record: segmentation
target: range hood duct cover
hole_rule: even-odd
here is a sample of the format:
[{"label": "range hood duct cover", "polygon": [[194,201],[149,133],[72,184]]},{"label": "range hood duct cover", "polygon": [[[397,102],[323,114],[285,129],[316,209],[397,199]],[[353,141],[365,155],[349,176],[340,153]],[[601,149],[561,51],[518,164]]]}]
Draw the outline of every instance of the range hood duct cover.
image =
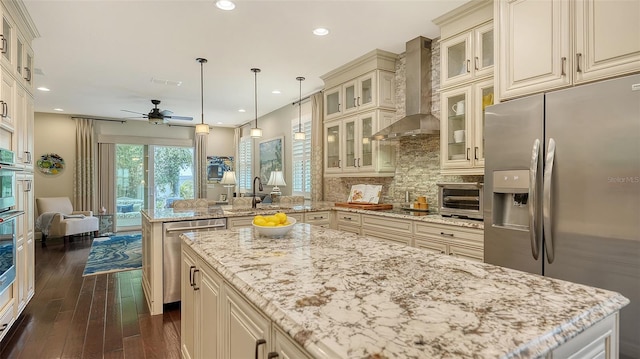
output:
[{"label": "range hood duct cover", "polygon": [[427,134],[439,134],[440,128],[440,122],[438,118],[432,115],[431,111],[432,97],[432,86],[431,81],[432,77],[431,64],[431,40],[424,37],[418,37],[406,43],[405,66],[406,87],[405,98],[405,117],[378,132],[370,138],[374,140],[380,140]]}]

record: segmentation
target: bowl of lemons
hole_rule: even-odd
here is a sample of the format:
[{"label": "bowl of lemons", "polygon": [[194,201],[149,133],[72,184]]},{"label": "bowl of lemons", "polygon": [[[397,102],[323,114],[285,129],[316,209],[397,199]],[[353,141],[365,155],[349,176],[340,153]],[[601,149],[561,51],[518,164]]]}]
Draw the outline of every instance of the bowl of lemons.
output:
[{"label": "bowl of lemons", "polygon": [[285,213],[275,213],[277,214],[267,216],[257,215],[254,218],[252,223],[254,228],[257,230],[260,235],[273,237],[282,236],[289,232],[296,222],[296,219],[292,217],[288,217]]}]

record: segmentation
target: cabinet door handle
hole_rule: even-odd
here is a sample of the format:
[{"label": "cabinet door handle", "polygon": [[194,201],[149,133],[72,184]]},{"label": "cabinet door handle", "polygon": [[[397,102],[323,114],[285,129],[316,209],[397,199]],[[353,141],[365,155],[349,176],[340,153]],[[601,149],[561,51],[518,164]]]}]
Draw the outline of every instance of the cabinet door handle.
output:
[{"label": "cabinet door handle", "polygon": [[357,167],[360,167],[360,158],[358,158],[357,161]]},{"label": "cabinet door handle", "polygon": [[360,101],[359,103],[360,97],[359,96],[357,97],[356,106],[360,106]]},{"label": "cabinet door handle", "polygon": [[26,187],[25,192],[30,192],[32,189],[32,180],[27,180],[26,183]]},{"label": "cabinet door handle", "polygon": [[454,237],[454,235],[455,234],[451,233],[440,232],[440,235],[450,237]]},{"label": "cabinet door handle", "polygon": [[478,153],[479,147],[476,146],[474,149],[474,159],[476,160],[480,159],[478,157]]},{"label": "cabinet door handle", "polygon": [[25,151],[24,153],[26,154],[27,160],[26,158],[26,163],[31,164],[32,162],[32,156],[30,151]]},{"label": "cabinet door handle", "polygon": [[576,71],[579,73],[583,72],[580,66],[581,58],[582,54],[581,53],[577,53],[576,56]]},{"label": "cabinet door handle", "polygon": [[275,352],[269,352],[267,355],[267,359],[278,358],[279,358],[279,353]]},{"label": "cabinet door handle", "polygon": [[355,158],[354,157],[353,164],[354,162],[353,166],[356,167],[357,167],[357,159]]},{"label": "cabinet door handle", "polygon": [[195,269],[193,272],[193,287],[194,291],[198,291],[200,288],[196,286],[196,273],[200,272],[199,269]]},{"label": "cabinet door handle", "polygon": [[3,324],[0,328],[0,332],[4,331],[8,326],[8,323]]},{"label": "cabinet door handle", "polygon": [[479,58],[476,56],[474,60],[475,68],[476,71],[480,70],[479,69]]},{"label": "cabinet door handle", "polygon": [[193,270],[197,267],[193,266],[190,266],[189,273],[189,278],[190,286],[192,286],[192,288],[195,284],[193,278]]},{"label": "cabinet door handle", "polygon": [[566,76],[566,69],[565,71],[566,65],[566,57],[562,57],[561,60],[561,76]]},{"label": "cabinet door handle", "polygon": [[338,160],[338,166],[336,167],[341,168],[341,160]]},{"label": "cabinet door handle", "polygon": [[259,350],[259,346],[266,344],[266,340],[264,339],[257,339],[255,343],[255,359],[258,359]]},{"label": "cabinet door handle", "polygon": [[2,110],[2,117],[8,117],[8,103],[3,101],[2,104],[3,109]]},{"label": "cabinet door handle", "polygon": [[470,160],[469,154],[470,150],[470,149],[468,146],[466,149],[466,160]]},{"label": "cabinet door handle", "polygon": [[3,53],[7,53],[7,40],[3,34],[0,34],[1,44],[0,52]]},{"label": "cabinet door handle", "polygon": [[468,58],[466,61],[466,72],[469,73],[471,72],[470,69],[471,71],[470,66],[470,61]]},{"label": "cabinet door handle", "polygon": [[24,79],[29,82],[31,81],[31,69],[28,67],[24,67],[25,72],[26,76],[25,75]]}]

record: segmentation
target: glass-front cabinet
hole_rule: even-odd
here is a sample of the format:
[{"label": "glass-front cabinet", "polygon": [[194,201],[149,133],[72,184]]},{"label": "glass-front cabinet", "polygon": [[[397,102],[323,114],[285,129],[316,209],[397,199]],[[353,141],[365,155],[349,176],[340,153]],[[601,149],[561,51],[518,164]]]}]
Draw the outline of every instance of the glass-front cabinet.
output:
[{"label": "glass-front cabinet", "polygon": [[365,109],[374,105],[376,99],[375,98],[376,91],[373,80],[375,75],[375,71],[348,82],[343,85],[344,101],[343,99],[344,107],[344,114],[348,114],[356,111]]},{"label": "glass-front cabinet", "polygon": [[396,147],[394,143],[385,143],[371,140],[371,136],[377,131],[379,123],[392,121],[395,111],[373,110],[363,113],[346,117],[342,119],[325,123],[325,175],[372,176],[393,176],[395,168]]},{"label": "glass-front cabinet", "polygon": [[330,123],[325,123],[324,129],[325,147],[325,173],[337,173],[341,172],[341,150],[340,146],[341,138],[341,121],[334,121]]},{"label": "glass-front cabinet", "polygon": [[489,22],[455,36],[442,41],[441,46],[441,86],[446,87],[458,84],[475,79],[480,77],[492,75],[493,71],[494,59],[493,51],[494,47],[493,40],[493,22]]},{"label": "glass-front cabinet", "polygon": [[325,121],[342,115],[342,108],[341,104],[342,100],[342,86],[337,86],[332,88],[325,91],[324,96],[324,105],[325,107],[324,111],[325,115]]},{"label": "glass-front cabinet", "polygon": [[485,107],[493,104],[493,80],[487,80],[470,85],[441,92],[441,114],[446,114],[441,122],[441,166],[443,174],[483,174],[484,170],[484,113]]}]

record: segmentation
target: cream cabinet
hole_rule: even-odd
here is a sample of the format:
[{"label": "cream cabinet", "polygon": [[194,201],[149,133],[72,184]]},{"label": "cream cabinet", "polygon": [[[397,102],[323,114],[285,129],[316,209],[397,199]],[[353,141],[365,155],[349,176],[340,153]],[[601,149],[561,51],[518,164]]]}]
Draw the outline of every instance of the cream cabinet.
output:
[{"label": "cream cabinet", "polygon": [[485,108],[494,103],[494,83],[492,79],[472,83],[469,85],[447,90],[441,92],[441,174],[476,175],[484,175],[484,128]]},{"label": "cream cabinet", "polygon": [[448,87],[457,85],[484,77],[493,75],[494,65],[494,46],[493,41],[494,35],[493,22],[489,21],[450,38],[443,40],[440,45],[441,57],[441,87]]},{"label": "cream cabinet", "polygon": [[496,17],[498,52],[497,90],[500,100],[512,98],[640,71],[640,5],[639,1],[613,0],[560,0],[546,1],[524,0],[502,0],[497,3]]},{"label": "cream cabinet", "polygon": [[319,226],[329,228],[331,216],[330,215],[330,211],[319,211],[315,212],[308,212],[304,213],[304,222],[310,224]]},{"label": "cream cabinet", "polygon": [[448,175],[484,175],[484,108],[494,103],[494,87],[493,83],[494,63],[494,41],[493,2],[486,0],[470,2],[434,20],[441,27],[442,39],[440,45],[441,75],[441,119],[440,123],[441,173]]},{"label": "cream cabinet", "polygon": [[335,218],[335,224],[332,228],[348,232],[357,234],[361,234],[361,214],[345,211],[337,211]]},{"label": "cream cabinet", "polygon": [[26,170],[33,171],[34,166],[33,153],[34,145],[33,141],[34,125],[34,99],[25,90],[22,86],[17,86],[15,90],[15,111],[17,120],[15,124],[16,126],[15,131],[16,141],[15,145],[16,163],[23,166]]},{"label": "cream cabinet", "polygon": [[222,279],[208,264],[202,261],[192,249],[183,244],[181,276],[181,350],[183,358],[222,357],[219,336],[214,334],[220,333],[221,324],[220,309]]},{"label": "cream cabinet", "polygon": [[311,358],[311,356],[259,309],[254,306],[248,299],[222,278],[220,274],[207,263],[189,245],[182,243],[181,338],[181,347],[182,357],[187,359],[214,358]]},{"label": "cream cabinet", "polygon": [[247,216],[243,217],[231,217],[227,218],[227,229],[233,229],[237,228],[250,227],[252,226],[253,218],[255,216]]},{"label": "cream cabinet", "polygon": [[17,29],[12,16],[6,7],[5,0],[2,3],[2,9],[0,10],[2,17],[2,26],[0,36],[0,63],[9,69],[13,69],[16,61],[16,47]]},{"label": "cream cabinet", "polygon": [[35,233],[34,228],[34,208],[33,173],[18,173],[16,176],[16,207],[21,208],[26,213],[16,218],[16,278],[14,284],[15,306],[15,313],[16,317],[21,314],[24,309],[35,293],[35,258],[34,237]]},{"label": "cream cabinet", "polygon": [[376,238],[399,243],[411,246],[413,245],[412,236],[413,232],[411,220],[400,219],[363,214],[361,217],[361,234],[368,237]]},{"label": "cream cabinet", "polygon": [[431,252],[451,255],[457,257],[476,261],[483,262],[484,258],[484,239],[483,230],[471,228],[456,226],[415,221],[413,230],[415,246]]},{"label": "cream cabinet", "polygon": [[395,172],[395,146],[379,141],[373,141],[369,138],[380,128],[380,123],[389,123],[395,115],[395,112],[378,109],[352,115],[324,123],[325,144],[325,176],[373,177],[384,176],[393,176]]},{"label": "cream cabinet", "polygon": [[15,101],[16,83],[11,73],[4,68],[0,69],[0,121],[3,127],[10,130],[15,130],[16,124],[16,120],[14,116],[15,108]]},{"label": "cream cabinet", "polygon": [[335,118],[341,116],[343,113],[342,85],[339,85],[332,88],[328,89],[324,91],[324,119],[327,120]]}]

